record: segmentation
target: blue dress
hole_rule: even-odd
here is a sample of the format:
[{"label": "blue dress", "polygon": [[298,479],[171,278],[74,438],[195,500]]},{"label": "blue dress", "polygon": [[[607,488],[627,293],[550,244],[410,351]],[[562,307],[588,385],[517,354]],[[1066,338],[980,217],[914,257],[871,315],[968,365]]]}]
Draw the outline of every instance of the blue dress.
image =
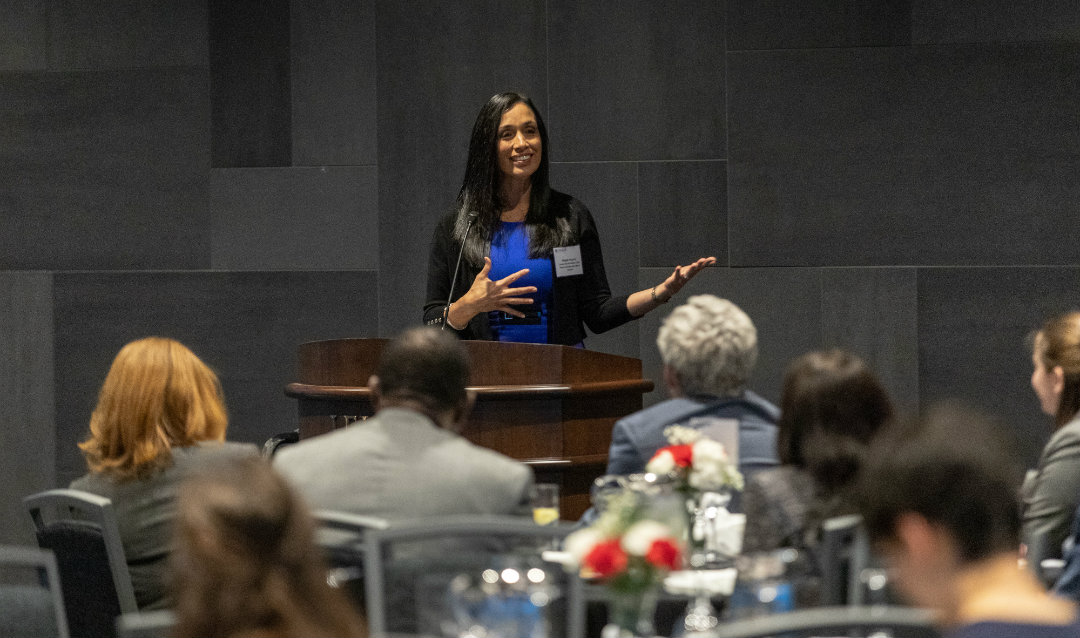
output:
[{"label": "blue dress", "polygon": [[537,292],[530,296],[534,302],[529,305],[519,305],[514,307],[524,313],[525,318],[518,318],[500,311],[490,311],[488,317],[490,326],[497,340],[501,341],[527,343],[549,343],[548,327],[552,302],[553,273],[551,260],[547,257],[532,259],[528,257],[529,239],[527,226],[522,222],[501,222],[493,236],[490,249],[491,268],[489,279],[496,281],[527,267],[530,272],[513,283],[512,287],[536,286]]}]

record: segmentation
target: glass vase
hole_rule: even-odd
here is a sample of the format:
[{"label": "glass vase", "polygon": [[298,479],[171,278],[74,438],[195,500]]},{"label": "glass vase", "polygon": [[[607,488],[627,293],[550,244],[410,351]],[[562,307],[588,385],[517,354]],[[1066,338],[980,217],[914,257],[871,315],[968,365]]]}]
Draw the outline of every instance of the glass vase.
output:
[{"label": "glass vase", "polygon": [[628,591],[611,590],[608,611],[608,623],[601,632],[601,638],[650,638],[655,636],[654,621],[658,595],[656,585]]}]

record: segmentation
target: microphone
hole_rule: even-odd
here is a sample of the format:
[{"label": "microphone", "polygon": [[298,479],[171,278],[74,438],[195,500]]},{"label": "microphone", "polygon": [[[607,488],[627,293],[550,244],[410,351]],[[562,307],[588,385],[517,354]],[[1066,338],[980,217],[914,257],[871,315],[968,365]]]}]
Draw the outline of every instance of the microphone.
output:
[{"label": "microphone", "polygon": [[453,294],[460,269],[460,266],[466,242],[473,224],[478,217],[478,213],[474,211],[467,212],[467,225],[461,243],[452,279],[447,302],[442,314],[442,324],[439,329],[444,331],[448,321],[448,314],[450,305],[452,304]]}]

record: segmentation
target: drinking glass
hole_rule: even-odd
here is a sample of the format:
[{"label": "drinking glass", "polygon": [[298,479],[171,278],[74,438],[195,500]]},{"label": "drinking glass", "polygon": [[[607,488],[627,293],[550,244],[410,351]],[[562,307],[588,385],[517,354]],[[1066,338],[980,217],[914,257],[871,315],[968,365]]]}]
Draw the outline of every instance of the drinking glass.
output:
[{"label": "drinking glass", "polygon": [[559,501],[559,485],[550,483],[541,483],[533,485],[530,495],[530,503],[532,510],[534,522],[539,525],[549,525],[557,523],[560,518]]}]

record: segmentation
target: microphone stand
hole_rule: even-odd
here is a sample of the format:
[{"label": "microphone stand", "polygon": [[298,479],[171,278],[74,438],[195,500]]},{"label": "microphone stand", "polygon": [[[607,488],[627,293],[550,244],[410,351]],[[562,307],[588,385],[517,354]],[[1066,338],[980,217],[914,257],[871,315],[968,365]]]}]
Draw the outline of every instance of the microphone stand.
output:
[{"label": "microphone stand", "polygon": [[468,222],[462,240],[452,279],[449,293],[447,297],[448,300],[442,314],[442,323],[439,330],[445,330],[448,320],[448,314],[451,303],[452,305],[453,294],[458,276],[465,246],[471,227],[478,217],[478,213],[474,212],[469,212],[467,218]]}]

